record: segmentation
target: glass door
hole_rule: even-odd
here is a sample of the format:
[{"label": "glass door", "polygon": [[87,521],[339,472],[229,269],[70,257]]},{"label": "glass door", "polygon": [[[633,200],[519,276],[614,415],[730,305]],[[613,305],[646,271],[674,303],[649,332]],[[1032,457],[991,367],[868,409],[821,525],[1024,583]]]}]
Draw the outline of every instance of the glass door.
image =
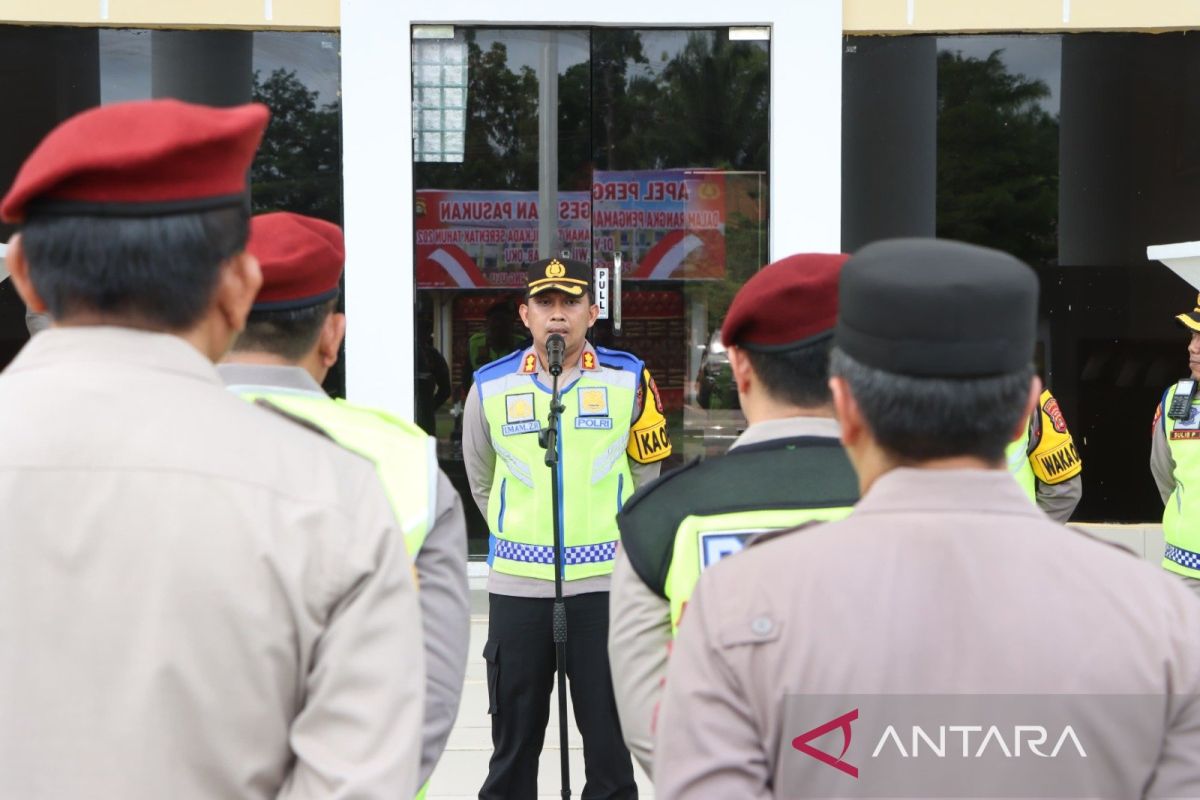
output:
[{"label": "glass door", "polygon": [[675,451],[664,471],[694,456],[722,453],[744,426],[718,330],[733,295],[747,278],[768,261],[769,40],[731,36],[728,28],[505,28],[417,26],[413,30],[413,145],[416,318],[416,419],[438,439],[442,466],[461,493],[470,519],[471,553],[486,553],[487,530],[470,495],[461,458],[461,409],[475,368],[528,344],[517,310],[523,296],[526,263],[562,253],[592,263],[606,303],[590,337],[595,344],[632,352],[645,361],[660,389]]}]

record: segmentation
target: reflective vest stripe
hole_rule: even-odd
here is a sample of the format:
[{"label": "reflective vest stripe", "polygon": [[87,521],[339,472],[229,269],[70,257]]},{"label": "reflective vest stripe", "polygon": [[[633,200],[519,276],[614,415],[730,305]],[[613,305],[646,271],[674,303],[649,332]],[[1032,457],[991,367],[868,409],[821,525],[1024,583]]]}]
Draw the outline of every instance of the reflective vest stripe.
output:
[{"label": "reflective vest stripe", "polygon": [[[495,556],[514,561],[541,564],[554,564],[554,547],[528,544],[507,540],[496,536],[495,541]],[[617,541],[594,544],[564,547],[563,564],[568,565],[612,561],[615,557]]]},{"label": "reflective vest stripe", "polygon": [[[1162,419],[1168,447],[1175,464],[1174,472],[1175,486],[1165,505],[1163,517],[1163,529],[1167,547],[1161,564],[1166,570],[1192,578],[1200,579],[1200,521],[1200,508],[1192,496],[1194,492],[1186,490],[1185,482],[1193,476],[1200,476],[1200,438],[1193,438],[1190,434],[1200,434],[1190,419],[1186,428],[1175,435],[1181,421],[1167,416],[1164,411]],[[1163,410],[1167,409],[1175,395],[1176,386],[1172,385],[1163,399]],[[1193,415],[1197,411],[1193,402]]]},{"label": "reflective vest stripe", "polygon": [[1029,436],[1029,430],[1027,425],[1022,436],[1006,448],[1006,457],[1009,470],[1030,500],[1036,503],[1036,477],[1028,458]]}]

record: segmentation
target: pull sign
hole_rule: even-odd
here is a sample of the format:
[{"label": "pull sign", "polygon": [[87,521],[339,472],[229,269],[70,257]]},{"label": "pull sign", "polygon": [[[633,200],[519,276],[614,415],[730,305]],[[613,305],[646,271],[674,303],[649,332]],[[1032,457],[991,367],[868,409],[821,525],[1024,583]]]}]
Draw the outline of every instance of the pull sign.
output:
[{"label": "pull sign", "polygon": [[599,308],[599,312],[598,319],[608,319],[610,315],[609,311],[610,299],[609,268],[605,267],[596,267],[594,273],[594,282],[593,286],[595,294],[595,301]]}]

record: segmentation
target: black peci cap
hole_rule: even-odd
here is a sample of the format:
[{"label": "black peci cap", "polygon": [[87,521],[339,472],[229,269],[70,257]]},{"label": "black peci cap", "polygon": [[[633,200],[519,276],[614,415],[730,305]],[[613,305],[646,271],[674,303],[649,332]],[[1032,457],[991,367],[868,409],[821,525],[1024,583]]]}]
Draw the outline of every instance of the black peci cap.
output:
[{"label": "black peci cap", "polygon": [[879,370],[915,377],[974,378],[1015,372],[1031,364],[1035,345],[1039,282],[1033,270],[1014,257],[997,250],[947,240],[925,239],[897,239],[877,242],[862,248],[847,261],[841,273],[835,345],[856,361]]}]

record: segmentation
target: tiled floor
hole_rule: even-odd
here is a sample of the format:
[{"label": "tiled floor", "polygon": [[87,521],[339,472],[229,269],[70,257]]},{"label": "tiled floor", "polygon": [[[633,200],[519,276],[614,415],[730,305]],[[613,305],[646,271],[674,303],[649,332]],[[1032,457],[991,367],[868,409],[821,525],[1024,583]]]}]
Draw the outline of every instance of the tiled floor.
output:
[{"label": "tiled floor", "polygon": [[[446,749],[432,778],[428,800],[464,800],[475,797],[486,776],[491,750],[485,667],[481,654],[487,633],[486,600],[480,605],[473,596],[473,607],[478,613],[472,617],[470,654],[460,712]],[[551,701],[551,722],[547,731],[539,775],[539,798],[560,798],[557,699],[555,695]],[[570,725],[568,741],[571,769],[572,798],[579,798],[583,787],[583,762],[580,736],[574,726],[573,718],[569,717]],[[641,798],[653,798],[653,791],[649,780],[634,762]]]}]

